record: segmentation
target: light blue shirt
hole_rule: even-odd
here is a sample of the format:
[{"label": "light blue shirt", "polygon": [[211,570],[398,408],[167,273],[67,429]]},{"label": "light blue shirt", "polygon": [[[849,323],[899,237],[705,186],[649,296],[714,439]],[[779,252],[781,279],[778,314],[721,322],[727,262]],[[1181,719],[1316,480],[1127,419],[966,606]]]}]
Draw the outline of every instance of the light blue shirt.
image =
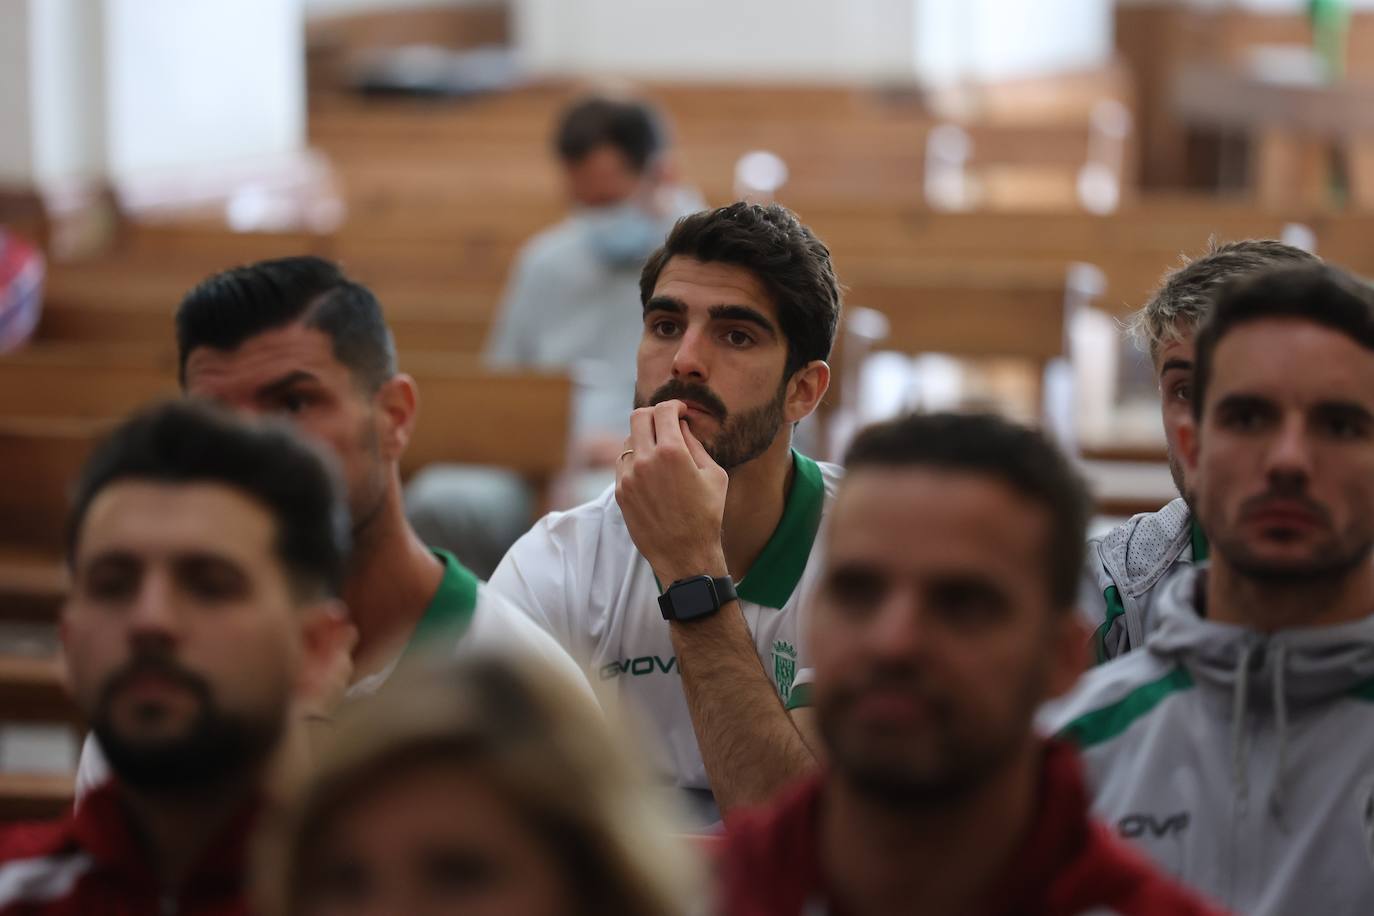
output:
[{"label": "light blue shirt", "polygon": [[[520,252],[484,356],[493,367],[521,367],[572,372],[578,387],[574,406],[573,437],[628,434],[628,418],[632,408],[637,350],[642,331],[639,289],[640,265],[615,267],[606,263],[594,250],[587,218],[576,214],[533,237]],[[662,221],[665,238],[677,216],[697,209],[701,201],[693,194],[681,194],[673,216]]]}]

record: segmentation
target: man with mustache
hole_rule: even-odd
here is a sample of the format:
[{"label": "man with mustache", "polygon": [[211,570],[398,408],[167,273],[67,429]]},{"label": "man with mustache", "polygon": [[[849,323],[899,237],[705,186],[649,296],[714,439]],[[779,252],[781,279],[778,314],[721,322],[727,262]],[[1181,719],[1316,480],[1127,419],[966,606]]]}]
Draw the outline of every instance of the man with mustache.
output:
[{"label": "man with mustache", "polygon": [[1082,667],[1084,633],[1072,609],[1089,503],[1083,485],[1062,455],[1042,435],[991,416],[933,415],[904,417],[860,432],[845,458],[846,475],[830,517],[824,566],[811,611],[815,707],[829,765],[826,773],[804,781],[768,806],[729,817],[720,911],[727,916],[797,916],[820,912],[858,916],[898,913],[1067,916],[1091,912],[1130,914],[1201,914],[1206,908],[1160,876],[1089,817],[1077,757],[1069,746],[1033,734],[1036,705],[1071,688]]},{"label": "man with mustache", "polygon": [[1314,255],[1278,241],[1262,239],[1210,245],[1206,253],[1167,275],[1148,303],[1132,319],[1131,332],[1150,357],[1158,386],[1170,469],[1180,496],[1156,512],[1137,515],[1090,542],[1078,607],[1093,630],[1096,661],[1103,662],[1140,646],[1155,622],[1154,607],[1160,585],[1176,567],[1205,562],[1209,544],[1191,506],[1192,494],[1178,445],[1179,429],[1191,419],[1196,331],[1210,310],[1213,296],[1226,282],[1276,267],[1320,263]]},{"label": "man with mustache", "polygon": [[1141,649],[1091,672],[1070,702],[1047,715],[1047,723],[1080,745],[1086,758],[1096,812],[1176,876],[1234,910],[1258,916],[1298,913],[1352,914],[1374,910],[1374,586],[1374,292],[1337,269],[1318,266],[1277,270],[1236,282],[1221,292],[1197,337],[1193,422],[1180,430],[1180,446],[1212,553],[1209,565],[1182,570],[1161,587],[1158,624]]},{"label": "man with mustache", "polygon": [[101,742],[115,777],[84,798],[72,814],[54,823],[11,826],[0,832],[0,913],[233,914],[246,912],[244,893],[247,836],[293,728],[330,674],[339,628],[347,626],[339,594],[348,539],[347,516],[340,489],[317,454],[282,428],[248,425],[204,406],[178,403],[152,409],[126,422],[90,459],[77,486],[67,548],[74,586],[60,620],[67,687]]},{"label": "man with mustache", "polygon": [[649,752],[670,780],[698,801],[702,821],[717,820],[715,808],[760,801],[816,764],[803,733],[806,711],[795,710],[794,679],[809,657],[798,613],[814,583],[816,537],[840,469],[808,459],[791,448],[792,427],[814,410],[830,383],[827,362],[839,317],[840,293],[827,249],[792,213],[780,207],[737,204],[683,218],[647,262],[640,280],[643,330],[638,352],[635,404],[614,487],[584,506],[547,516],[515,544],[491,579],[491,586],[549,630],[611,694],[641,716]]}]

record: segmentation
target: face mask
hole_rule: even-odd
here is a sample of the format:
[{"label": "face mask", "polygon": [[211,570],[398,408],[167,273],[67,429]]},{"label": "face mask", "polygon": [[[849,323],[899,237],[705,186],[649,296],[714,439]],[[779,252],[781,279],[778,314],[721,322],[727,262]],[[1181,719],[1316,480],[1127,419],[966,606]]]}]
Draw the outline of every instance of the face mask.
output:
[{"label": "face mask", "polygon": [[665,232],[661,223],[632,200],[620,204],[586,209],[581,215],[591,247],[601,261],[611,268],[639,268],[648,256],[663,240]]}]

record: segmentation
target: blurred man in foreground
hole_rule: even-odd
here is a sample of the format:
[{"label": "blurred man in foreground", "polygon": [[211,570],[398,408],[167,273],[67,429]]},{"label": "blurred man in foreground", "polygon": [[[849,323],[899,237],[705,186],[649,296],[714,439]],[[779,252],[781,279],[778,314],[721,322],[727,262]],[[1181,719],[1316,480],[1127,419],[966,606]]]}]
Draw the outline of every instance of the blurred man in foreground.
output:
[{"label": "blurred man in foreground", "polygon": [[1214,547],[1208,566],[1182,570],[1160,588],[1159,621],[1142,649],[1092,671],[1069,703],[1046,718],[1084,750],[1096,812],[1174,875],[1241,913],[1268,916],[1296,913],[1353,914],[1374,911],[1374,573],[1374,292],[1337,269],[1314,266],[1278,270],[1239,281],[1221,291],[1197,338],[1193,423],[1183,425],[1179,441],[1198,515]]},{"label": "blurred man in foreground", "polygon": [[69,691],[105,749],[114,778],[86,796],[73,814],[58,822],[0,829],[0,914],[129,913],[227,914],[243,912],[245,848],[251,825],[299,718],[316,714],[346,623],[338,596],[347,544],[347,517],[337,489],[320,458],[285,430],[247,425],[203,407],[174,403],[139,415],[119,429],[91,458],[78,485],[67,550],[74,584],[60,623]]},{"label": "blurred man in foreground", "polygon": [[990,416],[932,415],[903,418],[862,431],[852,445],[830,523],[825,564],[813,607],[814,702],[830,767],[767,806],[727,820],[722,911],[730,916],[929,913],[934,914],[1202,914],[1208,908],[1160,875],[1091,820],[1074,750],[1033,734],[1036,705],[1069,689],[1082,669],[1083,633],[1072,607],[1089,504],[1082,484],[1063,457],[1041,435]]},{"label": "blurred man in foreground", "polygon": [[1093,630],[1096,661],[1103,662],[1141,646],[1156,621],[1154,609],[1158,586],[1178,567],[1205,562],[1209,543],[1195,515],[1188,476],[1179,448],[1179,429],[1191,419],[1196,332],[1210,311],[1213,297],[1227,281],[1278,266],[1320,263],[1314,255],[1274,240],[1248,240],[1211,246],[1205,254],[1167,275],[1162,285],[1132,321],[1133,334],[1149,354],[1158,385],[1171,474],[1180,495],[1159,511],[1135,516],[1103,536],[1090,541],[1079,601],[1080,610]]}]

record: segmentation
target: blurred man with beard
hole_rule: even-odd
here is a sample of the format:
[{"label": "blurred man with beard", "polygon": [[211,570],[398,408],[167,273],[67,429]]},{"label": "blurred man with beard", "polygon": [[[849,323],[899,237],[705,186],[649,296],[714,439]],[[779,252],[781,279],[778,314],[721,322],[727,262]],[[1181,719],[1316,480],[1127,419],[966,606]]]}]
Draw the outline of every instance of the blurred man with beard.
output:
[{"label": "blurred man with beard", "polygon": [[720,912],[733,916],[926,914],[1067,916],[1094,911],[1128,916],[1205,913],[1205,907],[1159,875],[1090,819],[1076,756],[1068,746],[1036,737],[1032,727],[1036,706],[1070,688],[1082,668],[1083,632],[1072,609],[1088,507],[1085,490],[1065,459],[1041,435],[992,416],[931,415],[903,418],[864,430],[852,444],[829,524],[825,564],[811,610],[815,708],[830,766],[769,805],[728,818]]},{"label": "blurred man with beard", "polygon": [[840,314],[839,288],[826,247],[786,209],[740,203],[684,218],[647,262],[641,275],[642,329],[631,431],[617,460],[617,484],[588,504],[544,518],[515,544],[491,579],[491,586],[547,629],[597,680],[641,716],[650,754],[668,778],[699,802],[701,819],[715,821],[715,808],[762,800],[789,780],[814,768],[803,710],[787,711],[805,702],[793,683],[809,659],[799,612],[814,582],[817,532],[839,472],[791,449],[792,426],[813,411],[829,385],[828,359]]},{"label": "blurred man with beard", "polygon": [[1214,546],[1208,566],[1182,569],[1160,587],[1157,624],[1141,649],[1091,671],[1070,701],[1045,718],[1084,750],[1095,811],[1171,873],[1240,913],[1268,916],[1297,913],[1358,914],[1374,912],[1374,494],[1374,294],[1363,283],[1331,267],[1288,267],[1238,281],[1221,291],[1197,337],[1193,421],[1181,427],[1179,440],[1198,515]]},{"label": "blurred man with beard", "polygon": [[91,458],[78,485],[67,547],[74,585],[61,621],[67,687],[105,749],[114,778],[85,797],[73,815],[52,824],[11,826],[0,833],[0,913],[227,914],[243,912],[244,855],[249,829],[297,721],[311,712],[327,684],[347,621],[338,599],[348,538],[347,516],[340,491],[318,455],[283,429],[247,425],[205,407],[175,403],[137,416],[118,430]]},{"label": "blurred man with beard", "polygon": [[1132,334],[1148,353],[1158,385],[1170,470],[1180,496],[1156,512],[1136,515],[1104,535],[1091,540],[1080,589],[1079,608],[1094,633],[1096,661],[1107,661],[1142,645],[1155,620],[1153,612],[1157,586],[1177,567],[1206,562],[1209,542],[1194,514],[1188,478],[1179,449],[1179,429],[1191,419],[1195,340],[1198,327],[1209,313],[1214,295],[1228,281],[1279,266],[1320,263],[1313,254],[1275,240],[1246,240],[1212,245],[1206,253],[1168,274],[1148,303],[1131,319]]}]

